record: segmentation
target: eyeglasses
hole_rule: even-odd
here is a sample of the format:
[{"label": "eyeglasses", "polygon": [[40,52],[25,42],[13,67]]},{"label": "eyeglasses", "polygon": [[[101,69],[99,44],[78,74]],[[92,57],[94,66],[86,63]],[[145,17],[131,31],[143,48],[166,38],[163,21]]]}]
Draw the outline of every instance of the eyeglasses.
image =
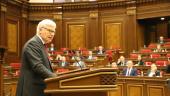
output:
[{"label": "eyeglasses", "polygon": [[52,33],[55,33],[55,31],[44,27],[40,27]]}]

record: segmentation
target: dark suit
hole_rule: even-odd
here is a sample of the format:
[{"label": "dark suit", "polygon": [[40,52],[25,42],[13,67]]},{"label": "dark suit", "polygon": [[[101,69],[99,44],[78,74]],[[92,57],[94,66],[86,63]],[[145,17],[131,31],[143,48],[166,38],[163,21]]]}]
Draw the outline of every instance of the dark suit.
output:
[{"label": "dark suit", "polygon": [[46,84],[44,83],[44,79],[50,77],[54,76],[52,72],[52,70],[49,59],[48,58],[47,51],[46,53],[45,48],[41,40],[38,36],[35,36],[32,38],[24,45],[22,53],[22,63],[20,75],[18,83],[17,88],[16,96],[45,96],[43,91],[46,87]]},{"label": "dark suit", "polygon": [[[132,68],[128,76],[137,76],[137,69],[136,68]],[[123,68],[123,75],[125,75],[126,76],[128,69],[129,68],[125,68],[124,70]]]},{"label": "dark suit", "polygon": [[[157,71],[153,74],[154,75],[149,77],[160,76],[160,71],[157,70]],[[148,70],[147,75],[148,77],[151,72],[151,70]]]},{"label": "dark suit", "polygon": [[169,63],[166,67],[166,73],[170,73],[170,66]]},{"label": "dark suit", "polygon": [[105,54],[105,50],[98,50],[97,49],[96,54]]},{"label": "dark suit", "polygon": [[145,63],[141,60],[136,63],[140,66],[143,66],[144,64]]}]

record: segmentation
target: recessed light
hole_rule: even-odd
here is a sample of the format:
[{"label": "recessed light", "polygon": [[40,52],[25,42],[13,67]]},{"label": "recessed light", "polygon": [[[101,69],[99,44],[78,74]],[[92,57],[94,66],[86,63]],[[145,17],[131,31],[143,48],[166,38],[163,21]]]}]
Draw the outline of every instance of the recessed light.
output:
[{"label": "recessed light", "polygon": [[162,21],[166,19],[163,17],[160,18]]}]

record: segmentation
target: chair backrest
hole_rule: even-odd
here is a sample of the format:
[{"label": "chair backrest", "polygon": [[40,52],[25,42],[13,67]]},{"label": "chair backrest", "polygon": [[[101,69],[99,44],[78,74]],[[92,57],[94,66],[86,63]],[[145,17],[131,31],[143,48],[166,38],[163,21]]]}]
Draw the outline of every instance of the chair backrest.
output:
[{"label": "chair backrest", "polygon": [[154,53],[156,54],[150,54],[150,57],[153,58],[160,58],[161,56],[162,55],[158,54]]},{"label": "chair backrest", "polygon": [[170,42],[165,42],[167,43],[163,44],[163,47],[168,48],[170,48]]},{"label": "chair backrest", "polygon": [[137,59],[138,58],[138,54],[131,53],[130,55],[130,59],[131,58]]},{"label": "chair backrest", "polygon": [[141,49],[140,52],[143,53],[148,53],[152,52],[152,50],[147,48],[148,49]]},{"label": "chair backrest", "polygon": [[162,60],[158,60],[157,62],[156,60],[156,65],[159,66],[166,66],[168,62],[169,61]]},{"label": "chair backrest", "polygon": [[67,48],[61,48],[62,51],[66,51],[70,49]]},{"label": "chair backrest", "polygon": [[19,69],[21,67],[21,63],[10,63],[11,68],[15,69]]},{"label": "chair backrest", "polygon": [[149,44],[148,48],[156,48],[157,46],[157,44],[152,44],[154,43],[150,44]]},{"label": "chair backrest", "polygon": [[147,66],[151,66],[152,62],[146,61],[145,64]]},{"label": "chair backrest", "polygon": [[54,55],[55,54],[59,54],[62,55],[64,53],[61,51],[55,51]]}]

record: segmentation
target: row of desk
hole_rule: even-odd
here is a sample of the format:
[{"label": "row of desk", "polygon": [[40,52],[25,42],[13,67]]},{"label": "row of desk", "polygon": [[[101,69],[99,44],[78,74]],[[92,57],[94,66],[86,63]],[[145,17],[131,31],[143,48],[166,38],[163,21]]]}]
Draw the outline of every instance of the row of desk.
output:
[{"label": "row of desk", "polygon": [[[163,77],[146,77],[138,76],[134,77],[118,76],[115,75],[116,70],[111,68],[102,68],[98,69],[94,69],[74,70],[72,71],[59,74],[56,78],[51,78],[44,80],[47,84],[47,89],[44,91],[48,94],[50,93],[54,94],[50,96],[80,96],[81,93],[81,96],[169,96],[170,92],[170,88],[168,86],[167,79],[170,78],[170,75],[165,74]],[[4,78],[4,84],[5,88],[4,92],[4,96],[15,96],[16,86],[17,82],[17,78]]]}]

